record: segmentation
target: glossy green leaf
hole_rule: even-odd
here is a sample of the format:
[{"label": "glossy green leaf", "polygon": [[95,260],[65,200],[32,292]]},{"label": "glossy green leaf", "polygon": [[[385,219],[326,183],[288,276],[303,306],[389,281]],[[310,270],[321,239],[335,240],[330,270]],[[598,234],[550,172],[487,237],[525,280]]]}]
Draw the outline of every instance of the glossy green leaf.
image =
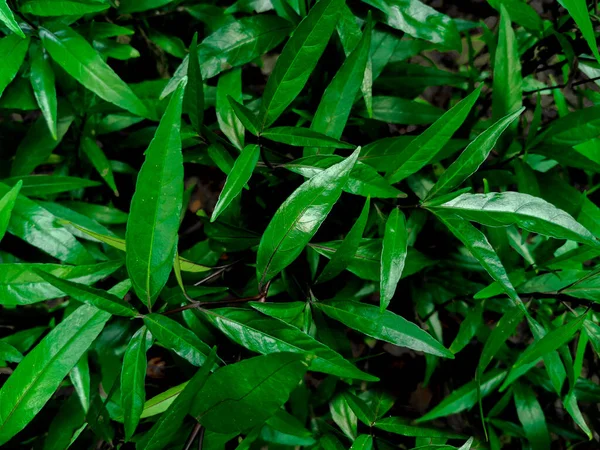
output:
[{"label": "glossy green leaf", "polygon": [[228,95],[228,100],[236,116],[240,121],[246,130],[250,131],[253,135],[258,136],[260,133],[261,126],[258,117],[251,111],[240,102],[236,101],[235,99]]},{"label": "glossy green leaf", "polygon": [[223,211],[227,208],[234,198],[241,194],[243,188],[250,179],[260,155],[260,146],[253,144],[246,146],[236,160],[227,178],[211,217],[211,222],[214,222]]},{"label": "glossy green leaf", "polygon": [[178,239],[179,219],[182,207],[183,185],[183,162],[181,150],[180,123],[185,84],[182,84],[174,93],[157,129],[154,137],[145,154],[146,158],[137,178],[136,189],[132,198],[130,212],[127,224],[126,243],[127,241],[126,265],[136,293],[147,305],[150,309],[165,284],[171,272]]},{"label": "glossy green leaf", "polygon": [[44,49],[40,46],[32,46],[32,50],[30,54],[31,58],[30,79],[35,97],[48,126],[51,135],[54,140],[58,139],[57,125],[58,117],[58,111],[54,72],[46,56]]},{"label": "glossy green leaf", "polygon": [[57,277],[46,271],[38,269],[37,274],[44,280],[65,294],[80,302],[89,304],[101,310],[108,312],[113,315],[128,317],[136,317],[138,313],[135,308],[118,297],[103,290],[88,286],[82,283],[78,283]]},{"label": "glossy green leaf", "polygon": [[13,187],[0,198],[0,242],[5,234],[7,230],[12,213],[14,207],[18,196],[23,184],[22,181],[18,181]]},{"label": "glossy green leaf", "polygon": [[[377,96],[373,98],[373,111],[372,118],[376,120],[388,123],[399,124],[425,125],[433,123],[443,115],[443,111],[426,103],[409,100],[399,97]],[[369,118],[366,110],[360,110],[359,114],[364,117]]]},{"label": "glossy green leaf", "polygon": [[371,450],[373,447],[373,437],[369,435],[365,434],[362,434],[357,437],[350,448],[352,450]]},{"label": "glossy green leaf", "polygon": [[210,377],[198,393],[190,413],[208,430],[220,433],[238,433],[264,423],[270,417],[287,401],[291,392],[297,385],[307,369],[308,364],[304,355],[285,353],[278,353],[249,359],[221,368]]},{"label": "glossy green leaf", "polygon": [[600,62],[600,55],[596,41],[594,30],[586,2],[583,0],[558,0],[558,3],[567,10],[577,25],[597,61]]},{"label": "glossy green leaf", "polygon": [[455,357],[445,347],[430,335],[413,323],[387,310],[382,312],[376,306],[350,301],[335,301],[326,303],[320,302],[313,305],[333,319],[337,320],[349,327],[374,338],[400,346],[438,356],[451,358]]},{"label": "glossy green leaf", "polygon": [[6,0],[0,0],[0,21],[14,33],[21,37],[21,38],[25,38],[25,35],[16,21],[13,13],[7,4]]},{"label": "glossy green leaf", "polygon": [[70,28],[52,29],[40,28],[40,37],[44,46],[54,61],[81,84],[103,99],[135,114],[144,117],[148,116],[148,111],[146,107],[133,92],[104,61],[86,40]]},{"label": "glossy green leaf", "polygon": [[275,127],[262,132],[260,136],[272,141],[286,144],[294,146],[310,146],[327,147],[345,149],[355,149],[354,145],[343,142],[319,132],[309,129],[294,127]]},{"label": "glossy green leaf", "polygon": [[200,63],[198,57],[197,33],[195,32],[189,51],[188,81],[185,87],[184,102],[183,108],[188,114],[193,127],[196,132],[200,133],[204,117],[204,85],[202,76]]},{"label": "glossy green leaf", "polygon": [[522,114],[524,108],[507,115],[499,120],[473,140],[461,154],[448,168],[440,177],[428,194],[428,198],[430,198],[444,194],[459,186],[474,173],[478,170],[494,147],[498,139],[510,124]]},{"label": "glossy green leaf", "polygon": [[382,246],[381,263],[380,288],[380,308],[382,312],[388,307],[394,295],[405,265],[407,253],[407,236],[406,219],[404,215],[398,208],[394,208],[390,214],[386,222]]},{"label": "glossy green leaf", "polygon": [[468,96],[435,121],[431,126],[420,135],[409,143],[401,152],[399,160],[394,161],[397,167],[385,170],[388,172],[387,179],[392,183],[397,183],[420,170],[432,160],[444,147],[449,142],[451,137],[464,122],[472,109],[480,94],[481,90],[481,86],[476,89]]},{"label": "glossy green leaf", "polygon": [[242,103],[242,73],[240,69],[234,69],[225,73],[219,77],[217,85],[216,102],[217,119],[220,129],[234,146],[240,150],[244,149],[244,126],[235,113],[228,97],[230,97],[238,103]]},{"label": "glossy green leaf", "polygon": [[358,149],[341,163],[334,165],[302,184],[278,209],[262,236],[258,251],[257,262],[257,276],[262,284],[269,281],[298,257],[327,216],[340,196],[358,156]]},{"label": "glossy green leaf", "polygon": [[316,283],[330,280],[338,275],[347,268],[359,247],[366,224],[369,216],[370,206],[370,199],[367,198],[360,215],[342,242],[338,250],[333,255],[319,276]]},{"label": "glossy green leaf", "polygon": [[483,374],[506,341],[511,337],[519,323],[523,320],[523,311],[519,308],[512,308],[505,313],[500,319],[488,337],[483,347],[477,368],[478,374]]},{"label": "glossy green leaf", "polygon": [[433,438],[459,439],[465,436],[450,431],[446,431],[428,427],[413,424],[409,420],[398,417],[387,417],[382,419],[377,420],[374,425],[377,428],[389,432],[405,436]]},{"label": "glossy green leaf", "polygon": [[119,194],[115,183],[113,171],[110,162],[101,148],[100,148],[95,140],[86,136],[81,139],[81,149],[88,158],[100,176],[104,179],[106,183],[118,197]]},{"label": "glossy green leaf", "polygon": [[25,13],[46,17],[51,16],[76,15],[81,15],[98,12],[108,9],[110,5],[102,1],[76,0],[27,0],[21,5],[20,10]]},{"label": "glossy green leaf", "polygon": [[123,362],[123,368],[121,372],[121,403],[124,413],[125,441],[129,441],[138,425],[145,401],[145,381],[147,365],[146,354],[148,347],[148,332],[146,327],[142,327],[134,334],[125,351]]},{"label": "glossy green leaf", "polygon": [[539,198],[515,192],[504,192],[502,193],[478,194],[463,194],[449,201],[438,206],[430,207],[433,211],[452,213],[469,220],[493,227],[515,225],[532,232],[560,239],[568,239],[598,247],[598,242],[594,236],[567,213]]},{"label": "glossy green leaf", "polygon": [[49,195],[90,187],[99,186],[98,182],[93,181],[81,178],[64,176],[46,175],[31,175],[5,179],[1,181],[10,186],[14,186],[21,181],[22,187],[20,193],[25,196],[38,197],[43,197]]},{"label": "glossy green leaf", "polygon": [[319,0],[314,4],[309,13],[296,28],[292,36],[286,44],[266,85],[261,106],[261,130],[269,127],[284,111],[302,90],[325,48],[334,29],[344,0]]},{"label": "glossy green leaf", "polygon": [[144,323],[148,329],[156,339],[161,344],[172,350],[191,364],[200,367],[205,361],[210,352],[210,348],[204,343],[190,330],[184,327],[174,320],[159,314],[149,314],[144,317]]},{"label": "glossy green leaf", "polygon": [[25,58],[29,45],[29,38],[24,39],[16,34],[12,34],[0,39],[0,52],[3,56],[3,62],[0,68],[0,95],[1,97],[5,89],[15,77]]},{"label": "glossy green leaf", "polygon": [[259,313],[255,311],[236,308],[207,309],[204,314],[210,322],[233,341],[255,352],[267,355],[273,353],[283,352],[304,353],[312,356],[309,369],[316,371],[330,374],[345,378],[350,378],[376,382],[377,378],[363,372],[350,363],[337,353],[318,341],[294,327],[286,324],[282,321],[264,317]]},{"label": "glossy green leaf", "polygon": [[548,450],[551,446],[551,439],[547,427],[543,411],[537,399],[536,393],[528,386],[518,383],[514,387],[514,397],[517,414],[522,425],[526,436],[533,448],[543,450]]}]

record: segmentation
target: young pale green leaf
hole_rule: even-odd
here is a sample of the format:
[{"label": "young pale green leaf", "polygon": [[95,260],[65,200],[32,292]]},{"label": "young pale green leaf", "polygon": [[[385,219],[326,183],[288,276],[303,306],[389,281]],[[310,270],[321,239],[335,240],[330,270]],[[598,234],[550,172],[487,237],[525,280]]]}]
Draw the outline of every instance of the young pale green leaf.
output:
[{"label": "young pale green leaf", "polygon": [[393,297],[405,266],[407,251],[407,232],[405,215],[398,208],[394,208],[390,214],[386,222],[382,246],[381,263],[380,288],[380,308],[382,312],[387,308]]},{"label": "young pale green leaf", "polygon": [[195,131],[200,134],[204,118],[204,86],[198,54],[197,33],[195,33],[189,50],[188,80],[185,89],[183,110],[188,113],[190,120]]},{"label": "young pale green leaf", "polygon": [[594,30],[586,2],[585,0],[557,0],[569,13],[579,28],[591,51],[598,62],[600,62],[600,55],[596,41]]},{"label": "young pale green leaf", "polygon": [[2,182],[10,186],[14,186],[21,181],[22,187],[20,193],[25,196],[38,197],[43,197],[49,195],[90,187],[99,186],[98,182],[76,177],[49,175],[31,175],[4,179]]},{"label": "young pale green leaf", "polygon": [[526,348],[526,349],[519,357],[513,367],[516,368],[531,363],[539,358],[544,356],[553,351],[558,349],[570,341],[581,328],[584,322],[587,317],[587,313],[581,315],[576,319],[565,324],[551,331],[541,338]]},{"label": "young pale green leaf", "polygon": [[449,192],[460,185],[479,169],[494,147],[498,139],[510,124],[522,114],[524,107],[499,120],[473,140],[461,154],[448,168],[440,177],[436,183],[428,193],[427,198],[432,198]]},{"label": "young pale green leaf", "polygon": [[110,317],[109,313],[101,311],[90,305],[83,305],[56,326],[19,364],[0,390],[0,445],[4,444],[29,423],[48,401],[70,371],[99,334]]},{"label": "young pale green leaf", "polygon": [[219,77],[217,84],[216,103],[217,121],[221,130],[234,146],[240,150],[244,149],[244,126],[235,113],[228,97],[241,104],[242,102],[242,75],[241,69],[237,68],[229,71]]},{"label": "young pale green leaf", "polygon": [[386,417],[375,422],[374,426],[379,429],[404,436],[434,438],[459,439],[464,437],[463,435],[448,431],[441,430],[434,428],[417,425],[406,419],[398,417]]},{"label": "young pale green leaf", "polygon": [[27,0],[19,7],[22,12],[38,16],[46,17],[70,15],[77,16],[103,11],[111,7],[108,3],[96,1],[82,0]]},{"label": "young pale green leaf", "polygon": [[386,178],[392,183],[397,183],[420,170],[426,165],[431,162],[450,140],[452,136],[456,131],[464,122],[479,97],[482,87],[482,85],[444,114],[420,135],[406,146],[401,153],[400,158],[393,162],[398,165],[386,170],[387,174]]},{"label": "young pale green leaf", "polygon": [[43,270],[38,269],[37,274],[44,280],[65,294],[80,302],[89,304],[101,310],[108,312],[113,315],[128,317],[136,317],[138,313],[135,308],[128,303],[122,300],[117,296],[100,289],[94,288],[81,283],[78,283],[57,277]]},{"label": "young pale green leaf", "polygon": [[443,213],[436,215],[444,224],[465,246],[478,261],[490,276],[497,282],[516,305],[523,309],[523,304],[510,280],[500,259],[484,234],[467,221],[456,215]]},{"label": "young pale green leaf", "polygon": [[57,125],[58,117],[58,111],[54,72],[47,58],[43,47],[37,45],[31,47],[30,56],[31,63],[30,72],[30,80],[35,97],[44,117],[51,135],[54,140],[58,139]]},{"label": "young pale green leaf", "polygon": [[382,312],[376,306],[350,301],[335,301],[326,303],[320,302],[313,305],[333,319],[337,320],[347,326],[373,338],[418,351],[450,359],[454,358],[453,354],[434,338],[415,324],[387,310]]},{"label": "young pale green leaf", "polygon": [[7,0],[0,0],[0,21],[14,33],[20,37],[24,39],[26,37],[19,25],[16,21],[13,13],[7,4]]},{"label": "young pale green leaf", "polygon": [[371,117],[366,110],[359,110],[358,113],[363,117],[394,124],[415,125],[424,125],[433,123],[443,115],[443,110],[423,102],[419,102],[398,97],[382,96],[377,96],[373,98],[373,109]]},{"label": "young pale green leaf", "polygon": [[98,173],[105,181],[108,186],[112,189],[116,196],[119,195],[114,178],[112,167],[104,152],[93,138],[86,136],[84,136],[81,140],[80,146],[82,151],[88,158]]},{"label": "young pale green leaf", "polygon": [[191,331],[172,319],[160,314],[149,314],[144,317],[144,323],[153,336],[163,345],[170,349],[192,364],[199,367],[205,362],[207,356],[210,352],[210,348],[204,343]]},{"label": "young pale green leaf", "polygon": [[330,280],[338,275],[347,268],[359,247],[366,224],[369,216],[370,204],[370,199],[367,198],[360,215],[342,242],[338,250],[333,255],[317,279],[317,283]]},{"label": "young pale green leaf", "polygon": [[[309,129],[335,139],[340,139],[345,127],[357,94],[363,82],[368,62],[371,42],[371,23],[369,18],[362,37],[334,77],[324,92]],[[332,151],[318,148],[327,147],[319,144],[312,149],[305,149],[304,156],[320,153],[332,153]]]},{"label": "young pale green leaf", "polygon": [[514,395],[514,399],[518,417],[523,427],[526,437],[533,448],[541,450],[549,450],[551,446],[551,440],[542,408],[537,399],[536,393],[528,386],[520,383],[516,383],[513,389]]},{"label": "young pale green leaf", "polygon": [[244,127],[246,129],[251,133],[257,137],[260,133],[261,126],[258,117],[240,102],[228,95],[228,100],[231,106],[233,111]]},{"label": "young pale green leaf", "polygon": [[20,179],[13,187],[0,198],[0,242],[5,234],[7,230],[9,222],[10,221],[13,209],[17,200],[17,198],[22,187],[23,182]]},{"label": "young pale green leaf", "polygon": [[218,217],[241,192],[243,188],[250,179],[260,155],[260,146],[253,144],[246,146],[235,162],[232,169],[229,173],[222,191],[219,196],[218,200],[211,217],[211,222],[214,222]]},{"label": "young pale green leaf", "polygon": [[428,208],[434,211],[453,213],[468,220],[495,227],[502,226],[516,225],[528,231],[560,239],[569,239],[596,247],[600,246],[597,240],[591,233],[568,214],[542,199],[525,194],[514,192],[505,192],[501,193],[477,194],[463,194],[443,204]]},{"label": "young pale green leaf", "polygon": [[493,369],[481,377],[481,380],[474,380],[457,389],[453,390],[451,394],[425,415],[415,421],[419,423],[458,413],[471,408],[477,403],[478,395],[478,384],[482,398],[492,392],[499,386],[506,374],[506,370]]},{"label": "young pale green leaf", "polygon": [[261,425],[283,405],[306,371],[308,366],[306,355],[287,353],[276,353],[274,354],[247,359],[220,369],[213,374],[199,391],[190,412],[207,430],[224,434],[242,432],[254,426]]},{"label": "young pale green leaf", "polygon": [[12,34],[1,39],[0,40],[0,53],[3,57],[2,65],[0,67],[0,95],[1,97],[5,89],[15,77],[25,58],[29,45],[29,38],[23,38],[16,34]]},{"label": "young pale green leaf", "polygon": [[138,176],[135,193],[132,198],[126,233],[127,250],[126,255],[126,265],[136,293],[141,300],[145,302],[150,309],[167,281],[174,261],[178,238],[179,220],[182,208],[183,184],[183,162],[180,129],[183,97],[185,86],[184,81],[173,95],[156,131],[155,135],[145,153],[146,157]]},{"label": "young pale green leaf", "polygon": [[121,80],[118,76],[86,40],[70,28],[54,29],[48,29],[41,27],[39,33],[44,47],[55,62],[59,65],[70,75],[85,87],[103,99],[139,116],[146,117],[150,114],[146,107],[133,92],[127,84]]},{"label": "young pale green leaf", "polygon": [[233,341],[257,353],[268,354],[282,352],[302,353],[311,355],[312,359],[310,363],[311,370],[327,373],[341,377],[375,382],[377,378],[363,372],[325,345],[296,328],[281,321],[265,317],[255,311],[235,308],[206,309],[204,317]]},{"label": "young pale green leaf", "polygon": [[128,441],[135,432],[143,410],[145,401],[145,381],[147,366],[146,352],[151,341],[148,337],[148,332],[146,327],[142,327],[132,337],[125,351],[123,359],[123,367],[121,373],[121,405],[123,410],[124,416],[125,440]]},{"label": "young pale green leaf", "polygon": [[261,131],[269,127],[284,111],[302,90],[325,48],[334,29],[344,0],[319,0],[314,4],[309,13],[296,28],[292,36],[286,44],[270,76],[264,91],[261,107]]},{"label": "young pale green leaf", "polygon": [[260,136],[272,141],[286,144],[294,146],[307,146],[324,147],[344,149],[355,149],[354,145],[340,141],[337,139],[318,132],[311,129],[284,126],[286,127],[279,127],[271,128],[262,132]]},{"label": "young pale green leaf", "polygon": [[261,239],[258,251],[257,262],[257,276],[261,284],[270,280],[297,258],[321,225],[341,195],[342,189],[346,183],[358,157],[358,149],[341,163],[332,166],[304,183],[280,206],[267,227]]},{"label": "young pale green leaf", "polygon": [[198,393],[207,381],[211,370],[214,366],[217,358],[214,347],[202,367],[186,384],[181,392],[169,406],[152,427],[142,438],[137,444],[136,448],[140,450],[161,450],[165,448],[169,442],[173,439],[193,405]]},{"label": "young pale green leaf", "polygon": [[[499,29],[498,44],[496,49],[493,70],[492,102],[493,120],[497,121],[515,111],[519,110],[522,105],[522,82],[520,56],[516,38],[507,9],[501,4],[501,11]],[[514,122],[509,125],[507,132],[500,139],[503,149],[507,149],[515,135],[518,123]]]},{"label": "young pale green leaf", "polygon": [[[381,198],[399,198],[406,197],[406,194],[393,187],[371,167],[358,161],[351,171],[347,184],[343,186],[343,191],[349,193],[366,197]],[[333,165],[341,162],[344,159],[338,155],[314,155],[300,158],[289,163],[284,164],[283,167],[308,178],[310,178],[322,172]]]}]

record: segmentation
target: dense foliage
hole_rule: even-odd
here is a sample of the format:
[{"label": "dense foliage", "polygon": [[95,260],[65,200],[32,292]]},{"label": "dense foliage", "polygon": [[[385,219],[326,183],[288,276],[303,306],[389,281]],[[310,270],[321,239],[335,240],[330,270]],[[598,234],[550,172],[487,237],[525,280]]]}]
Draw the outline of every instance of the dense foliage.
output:
[{"label": "dense foliage", "polygon": [[597,3],[580,0],[537,1],[301,0],[239,0],[234,3],[185,0],[0,0],[0,263],[0,444],[3,448],[272,449],[533,449],[599,448],[599,414],[600,290],[600,211],[595,201],[600,176],[600,56],[596,43]]}]

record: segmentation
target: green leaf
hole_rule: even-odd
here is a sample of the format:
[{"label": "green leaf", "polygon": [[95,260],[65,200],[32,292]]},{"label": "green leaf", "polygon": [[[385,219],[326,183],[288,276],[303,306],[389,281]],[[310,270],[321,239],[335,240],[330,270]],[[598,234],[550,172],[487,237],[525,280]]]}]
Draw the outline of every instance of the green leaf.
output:
[{"label": "green leaf", "polygon": [[517,368],[529,364],[568,343],[582,327],[587,316],[587,313],[581,315],[576,319],[551,331],[544,336],[527,347],[523,353],[519,357],[512,367]]},{"label": "green leaf", "polygon": [[263,96],[261,107],[261,130],[270,126],[284,111],[302,90],[325,48],[334,29],[344,0],[318,0],[308,14],[296,28],[292,36],[286,44],[268,80]]},{"label": "green leaf", "polygon": [[241,192],[243,188],[250,179],[260,155],[260,146],[253,144],[246,146],[236,160],[227,178],[211,217],[211,222],[214,222],[218,217]]},{"label": "green leaf", "polygon": [[536,393],[529,387],[520,383],[516,383],[513,389],[515,403],[517,414],[522,425],[526,436],[532,448],[543,450],[549,450],[551,446],[551,440],[546,423],[543,410],[537,399]]},{"label": "green leaf", "polygon": [[146,11],[152,9],[158,8],[162,6],[166,5],[172,2],[174,0],[120,0],[119,4],[119,12],[124,13],[130,13]]},{"label": "green leaf", "polygon": [[99,186],[98,182],[93,181],[81,178],[64,176],[48,175],[31,175],[5,179],[1,181],[10,186],[14,186],[20,182],[22,182],[21,195],[35,197],[43,197],[49,195],[90,187]]},{"label": "green leaf", "polygon": [[6,0],[0,0],[0,21],[13,32],[22,38],[25,38],[25,35],[16,21],[14,17],[13,13],[7,4]]},{"label": "green leaf", "polygon": [[262,284],[270,280],[297,258],[321,225],[339,198],[360,151],[356,150],[353,154],[340,163],[334,165],[302,184],[278,209],[262,236],[258,251],[257,262],[257,276]]},{"label": "green leaf", "polygon": [[13,362],[17,363],[21,361],[23,357],[22,353],[18,351],[15,347],[5,342],[0,341],[0,361]]},{"label": "green leaf", "polygon": [[304,374],[308,366],[305,355],[286,353],[278,353],[252,358],[221,368],[210,377],[199,392],[190,412],[207,430],[219,433],[238,433],[249,429],[254,426],[261,425],[283,405]]},{"label": "green leaf", "polygon": [[420,170],[426,165],[431,162],[450,140],[452,136],[464,122],[472,109],[480,94],[482,86],[480,86],[471,93],[438,119],[426,130],[415,139],[410,142],[401,152],[399,160],[394,161],[397,167],[386,170],[388,174],[387,179],[392,183],[397,183]]},{"label": "green leaf", "polygon": [[25,13],[46,17],[53,16],[60,16],[69,15],[78,16],[103,11],[109,8],[109,4],[102,1],[70,0],[27,0],[21,5],[20,10]]},{"label": "green leaf", "polygon": [[210,348],[204,343],[190,330],[184,327],[177,322],[163,315],[157,314],[144,315],[144,323],[148,329],[159,342],[185,359],[191,364],[200,367],[205,361],[210,352]]},{"label": "green leaf", "polygon": [[207,381],[210,371],[214,366],[217,358],[214,347],[202,367],[186,384],[182,391],[175,399],[152,427],[137,444],[136,448],[140,450],[162,450],[171,441],[178,431],[188,413],[192,407],[198,393]]},{"label": "green leaf", "polygon": [[81,283],[77,283],[63,279],[57,277],[44,270],[38,269],[37,274],[44,280],[65,294],[80,302],[89,304],[101,310],[108,312],[113,315],[128,317],[136,317],[138,313],[135,308],[128,303],[122,300],[117,296],[100,289],[94,288]]},{"label": "green leaf", "polygon": [[141,300],[145,302],[150,310],[162,288],[166,283],[172,268],[178,240],[179,218],[181,213],[183,192],[183,163],[180,125],[185,84],[183,83],[174,93],[146,152],[146,157],[138,176],[135,192],[132,198],[126,233],[127,250],[126,255],[126,265],[136,293]]},{"label": "green leaf", "polygon": [[498,369],[494,369],[482,376],[480,381],[474,380],[455,390],[434,408],[416,421],[416,423],[420,423],[449,415],[458,413],[471,408],[477,403],[478,393],[478,384],[480,388],[481,397],[484,397],[494,391],[500,384],[506,375],[506,371]]},{"label": "green leaf", "polygon": [[146,107],[133,92],[127,84],[123,82],[86,40],[70,28],[56,29],[48,29],[41,27],[39,33],[44,47],[55,62],[59,65],[70,75],[85,87],[103,99],[135,114],[146,118],[149,114]]},{"label": "green leaf", "polygon": [[123,366],[121,373],[121,404],[124,414],[125,441],[129,441],[131,437],[135,432],[143,410],[145,401],[145,381],[147,366],[146,353],[149,346],[148,332],[146,327],[142,327],[132,337],[124,353]]},{"label": "green leaf", "polygon": [[22,181],[18,181],[13,187],[0,198],[0,242],[5,234],[7,230],[9,222],[11,218],[12,212],[23,183]]},{"label": "green leaf", "polygon": [[44,49],[40,45],[32,46],[32,50],[30,56],[31,63],[30,72],[30,79],[35,97],[44,117],[51,135],[54,140],[58,139],[57,125],[58,117],[58,111],[54,72],[46,56]]},{"label": "green leaf", "polygon": [[195,131],[200,133],[204,118],[204,85],[201,72],[201,68],[198,56],[197,33],[195,33],[189,50],[188,80],[185,89],[183,110],[188,113],[190,120]]},{"label": "green leaf", "polygon": [[382,312],[376,306],[350,301],[335,301],[325,303],[319,302],[313,304],[334,320],[338,320],[345,325],[366,335],[396,345],[438,356],[452,359],[454,356],[435,339],[415,324],[387,310]]},{"label": "green leaf", "polygon": [[236,116],[240,121],[243,125],[246,130],[250,131],[253,135],[258,136],[260,133],[261,126],[259,120],[253,112],[251,111],[240,102],[236,101],[235,99],[228,95],[228,100]]},{"label": "green leaf", "polygon": [[369,216],[370,204],[370,199],[367,198],[360,215],[342,242],[338,250],[333,255],[317,279],[317,283],[330,280],[338,275],[347,268],[359,247],[366,224]]},{"label": "green leaf", "polygon": [[27,425],[37,414],[51,397],[67,375],[102,330],[111,315],[88,305],[83,305],[65,319],[44,338],[22,361],[0,389],[0,445],[4,444]]},{"label": "green leaf", "polygon": [[115,182],[112,168],[110,163],[103,150],[98,145],[94,139],[86,136],[81,139],[81,149],[88,158],[98,173],[105,181],[115,194],[117,197],[119,194]]},{"label": "green leaf", "polygon": [[463,435],[448,431],[441,430],[433,428],[420,426],[413,424],[409,420],[398,417],[386,417],[375,422],[374,426],[379,429],[404,436],[434,438],[459,439],[464,437]]},{"label": "green leaf", "polygon": [[432,198],[449,192],[460,185],[479,169],[494,147],[498,139],[510,124],[521,115],[525,108],[521,108],[499,120],[473,140],[455,161],[443,173],[428,194],[426,198]]},{"label": "green leaf", "polygon": [[369,435],[365,434],[362,434],[357,437],[350,448],[350,450],[371,450],[373,447],[373,437]]},{"label": "green leaf", "polygon": [[579,28],[583,36],[597,61],[600,62],[600,55],[596,41],[594,30],[588,10],[587,4],[585,0],[558,0],[558,3],[566,9],[569,13]]},{"label": "green leaf", "polygon": [[493,227],[515,225],[519,226],[525,230],[559,239],[567,239],[598,247],[598,242],[594,236],[567,213],[555,207],[551,204],[539,198],[515,192],[504,192],[502,193],[478,194],[463,194],[449,201],[438,206],[427,207],[432,210],[452,213],[469,220]]},{"label": "green leaf", "polygon": [[[369,19],[366,25],[362,37],[334,77],[324,92],[311,124],[311,130],[330,137],[337,140],[341,138],[357,94],[363,82],[367,67],[371,42],[371,23]],[[305,149],[304,155],[332,152],[316,148],[314,149]],[[330,147],[319,144],[315,147]]]},{"label": "green leaf", "polygon": [[518,24],[537,34],[543,33],[544,24],[537,12],[532,6],[520,0],[488,0],[488,3],[499,12],[503,6],[510,12],[510,16],[513,21]]},{"label": "green leaf", "polygon": [[375,412],[371,408],[364,400],[349,392],[344,392],[342,395],[345,401],[352,410],[359,420],[369,427],[374,424],[377,418]]},{"label": "green leaf", "polygon": [[[348,181],[343,187],[343,191],[353,194],[366,197],[381,198],[399,198],[406,197],[406,194],[393,187],[371,167],[358,161],[357,161],[350,174]],[[333,165],[343,161],[343,157],[336,155],[315,155],[297,159],[282,166],[305,177],[310,178],[322,172]]]},{"label": "green leaf", "polygon": [[398,97],[382,96],[375,96],[373,99],[373,112],[371,117],[367,111],[362,109],[357,112],[363,117],[394,124],[417,125],[424,125],[433,123],[443,115],[443,111],[435,107],[423,102],[419,102]]},{"label": "green leaf", "polygon": [[272,141],[286,144],[294,146],[315,146],[336,148],[345,149],[355,149],[354,145],[343,142],[311,129],[292,127],[275,127],[262,132],[260,136]]},{"label": "green leaf", "polygon": [[235,147],[241,150],[244,148],[244,126],[235,113],[233,107],[228,98],[229,96],[238,103],[242,102],[242,71],[238,68],[229,71],[219,77],[217,84],[216,103],[217,120],[220,129]]},{"label": "green leaf", "polygon": [[204,317],[233,341],[255,352],[267,355],[272,353],[285,352],[311,354],[310,369],[316,371],[330,374],[345,378],[349,378],[370,381],[377,381],[377,378],[363,372],[346,360],[340,355],[323,344],[298,329],[279,320],[265,317],[255,311],[236,308],[219,308],[204,311]]},{"label": "green leaf", "polygon": [[29,45],[29,38],[23,38],[16,34],[12,34],[1,39],[0,40],[0,54],[3,55],[3,61],[0,67],[0,95],[1,97],[5,89],[15,77],[25,58]]},{"label": "green leaf", "polygon": [[381,263],[380,290],[380,308],[382,312],[387,308],[393,297],[402,274],[405,265],[407,253],[407,238],[406,219],[404,215],[398,208],[394,208],[386,221],[385,230],[382,246]]},{"label": "green leaf", "polygon": [[486,340],[483,348],[477,368],[478,374],[483,374],[506,341],[511,337],[519,323],[523,320],[523,311],[519,308],[512,308],[503,315],[494,328]]}]

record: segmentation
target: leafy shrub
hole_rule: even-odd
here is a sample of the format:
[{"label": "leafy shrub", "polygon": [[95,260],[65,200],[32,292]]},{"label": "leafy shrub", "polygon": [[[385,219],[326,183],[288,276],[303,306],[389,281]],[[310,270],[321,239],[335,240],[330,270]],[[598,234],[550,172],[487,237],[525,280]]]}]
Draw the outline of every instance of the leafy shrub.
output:
[{"label": "leafy shrub", "polygon": [[598,18],[583,0],[529,3],[519,0],[421,3],[417,0],[317,0],[242,0],[226,5],[187,0],[0,0],[0,19],[5,36],[0,39],[0,156],[3,160],[0,178],[0,444],[8,448],[225,448],[421,449],[524,448],[536,450],[597,447],[598,436],[590,428],[598,419],[597,353],[600,349],[600,329],[597,318],[600,210],[594,202],[600,168],[600,97],[594,83],[600,70],[594,27]]}]

